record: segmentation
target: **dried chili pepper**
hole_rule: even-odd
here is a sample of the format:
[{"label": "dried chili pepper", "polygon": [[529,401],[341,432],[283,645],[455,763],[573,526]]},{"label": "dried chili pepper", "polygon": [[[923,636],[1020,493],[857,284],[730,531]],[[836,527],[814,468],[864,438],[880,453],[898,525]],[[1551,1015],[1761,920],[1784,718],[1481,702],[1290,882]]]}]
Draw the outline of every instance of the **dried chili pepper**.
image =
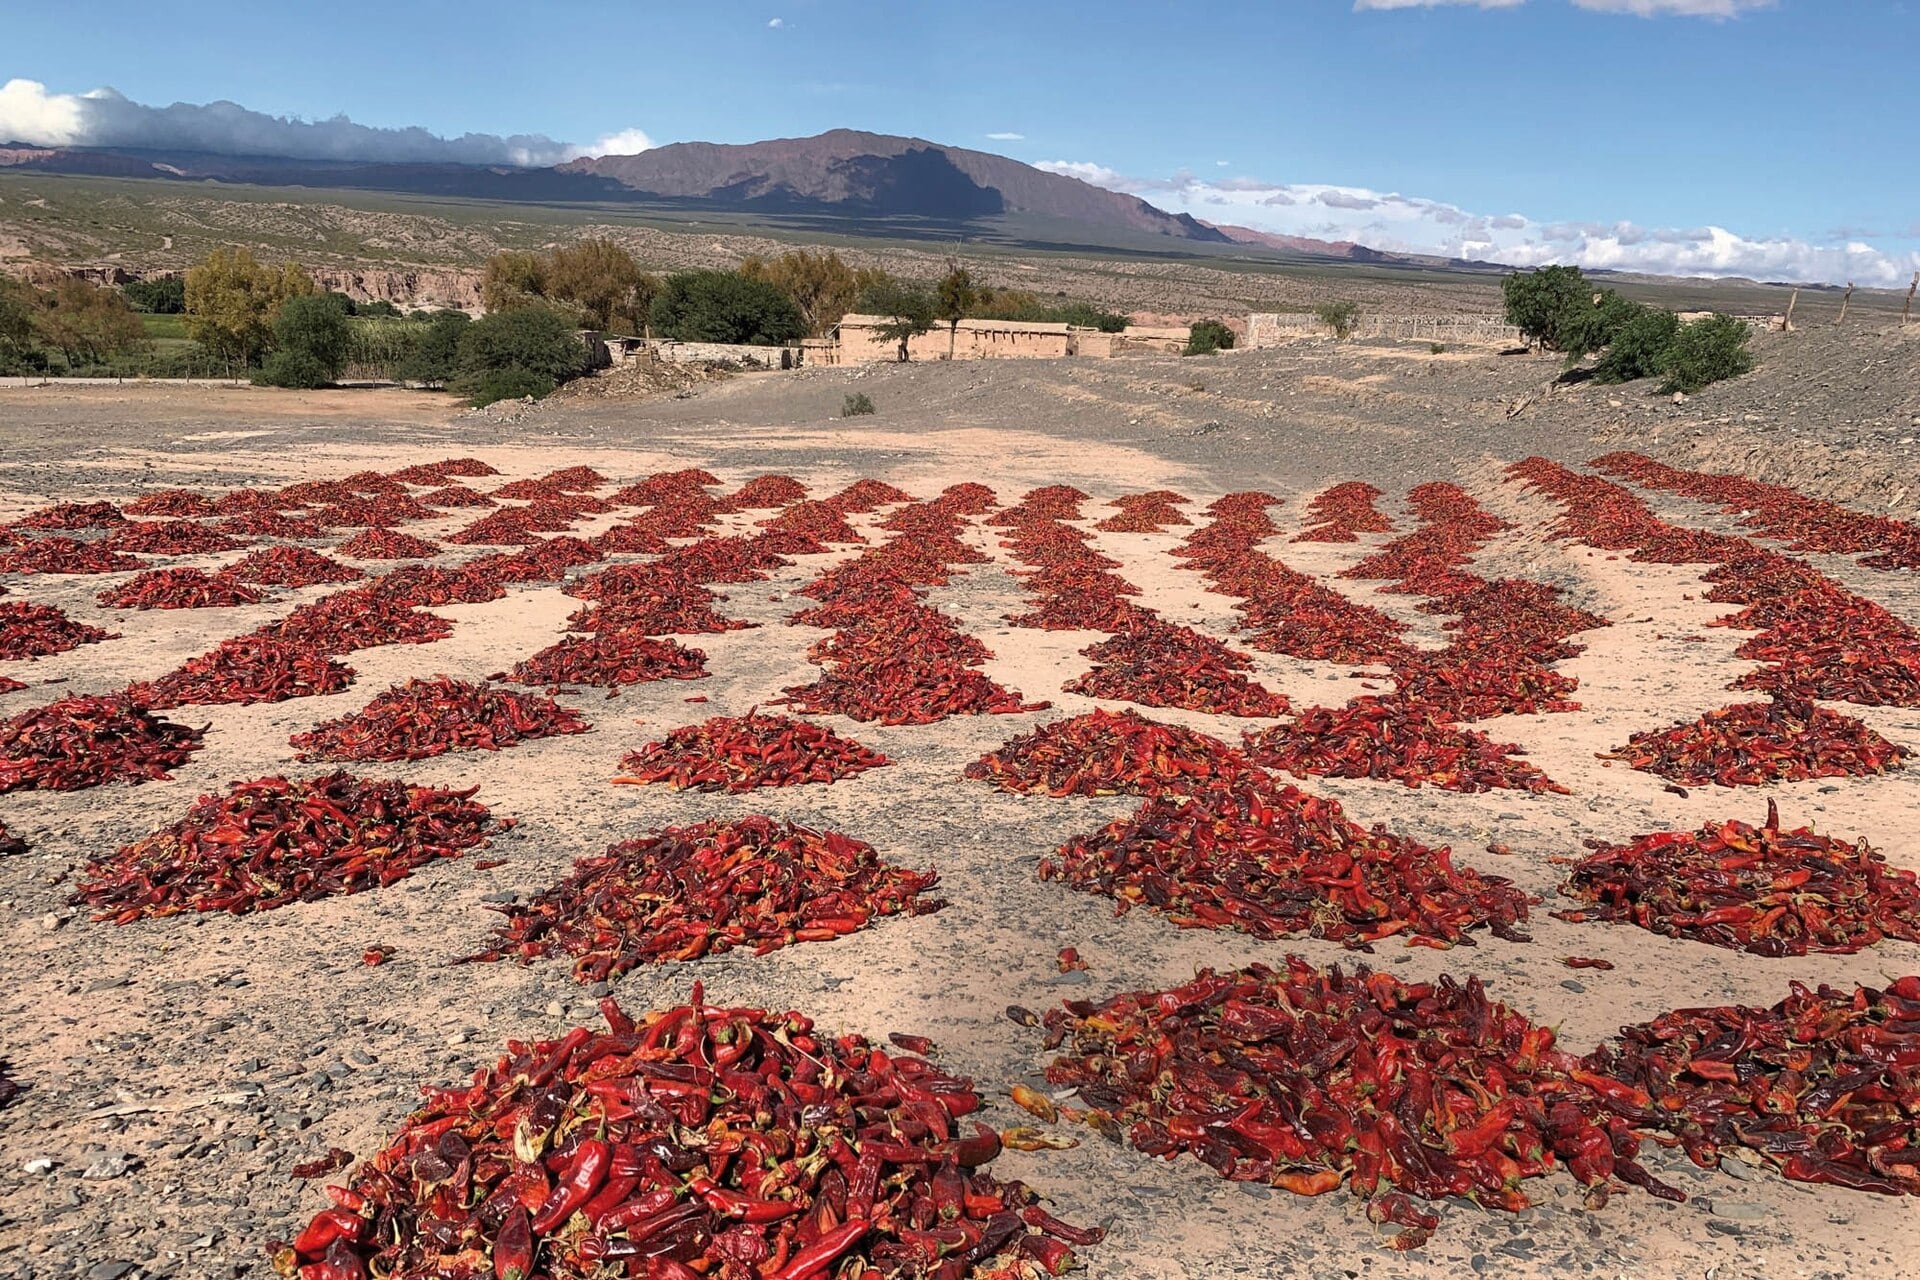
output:
[{"label": "dried chili pepper", "polygon": [[63,502],[35,510],[15,521],[13,526],[19,529],[72,531],[108,528],[125,522],[126,517],[111,501]]},{"label": "dried chili pepper", "polygon": [[1343,543],[1356,541],[1360,533],[1392,532],[1392,522],[1374,506],[1375,501],[1383,495],[1381,490],[1363,482],[1350,481],[1337,484],[1317,495],[1308,505],[1311,522],[1308,528],[1293,538],[1293,542],[1316,542]]},{"label": "dried chili pepper", "polygon": [[804,499],[808,491],[805,485],[791,477],[781,474],[768,474],[755,477],[743,484],[740,489],[728,496],[728,503],[741,510],[780,508]]},{"label": "dried chili pepper", "polygon": [[322,724],[288,739],[301,760],[357,761],[422,759],[453,751],[494,750],[553,735],[589,732],[590,726],[574,712],[548,699],[455,680],[443,675],[399,684],[376,697],[360,712]]},{"label": "dried chili pepper", "polygon": [[1096,662],[1093,670],[1063,685],[1064,690],[1094,697],[1243,717],[1283,716],[1291,709],[1288,699],[1255,683],[1243,673],[1252,665],[1251,659],[1192,629],[1150,619],[1133,623],[1109,639],[1081,651]]},{"label": "dried chili pepper", "polygon": [[1589,842],[1595,852],[1575,866],[1561,893],[1592,905],[1554,914],[1566,920],[1627,921],[1651,931],[1769,956],[1799,956],[1814,952],[1853,953],[1887,938],[1920,942],[1920,876],[1894,867],[1863,841],[1854,845],[1801,828],[1781,831],[1776,803],[1769,800],[1767,821],[1760,827],[1730,820],[1688,833],[1670,832],[1644,836],[1619,847]]},{"label": "dried chili pepper", "polygon": [[245,913],[360,892],[394,883],[435,859],[453,858],[486,842],[487,831],[506,828],[470,798],[476,789],[448,791],[335,773],[303,781],[276,776],[234,784],[225,796],[204,796],[177,822],[88,865],[70,902],[92,908],[96,919],[121,923],[191,911]]},{"label": "dried chili pepper", "polygon": [[745,717],[718,717],[672,730],[663,741],[651,743],[623,759],[620,776],[612,780],[620,784],[670,783],[675,789],[741,792],[764,786],[782,786],[813,782],[828,783],[891,763],[885,756],[816,724],[751,710]]},{"label": "dried chili pepper", "polygon": [[993,783],[1000,790],[1017,793],[1043,793],[1051,796],[1154,795],[1206,787],[1259,772],[1237,751],[1209,735],[1148,719],[1129,709],[1114,713],[1098,708],[1087,714],[1051,723],[1014,739],[965,767],[964,777]]},{"label": "dried chili pepper", "polygon": [[474,489],[458,484],[449,484],[429,490],[418,497],[418,501],[424,506],[438,509],[449,510],[472,508],[491,508],[499,505],[494,499]]},{"label": "dried chili pepper", "polygon": [[0,726],[0,794],[31,789],[73,791],[116,781],[133,783],[170,778],[168,770],[188,763],[191,753],[200,749],[204,729],[192,729],[154,716],[122,695],[68,697],[18,715]]},{"label": "dried chili pepper", "polygon": [[89,543],[65,537],[49,536],[30,540],[0,554],[0,574],[97,574],[142,569],[146,565],[135,557],[109,550],[97,543]]},{"label": "dried chili pepper", "polygon": [[109,607],[145,610],[227,607],[258,603],[265,598],[265,594],[226,574],[210,574],[202,569],[184,567],[146,571],[98,595],[100,603]]},{"label": "dried chili pepper", "polygon": [[179,556],[217,553],[235,549],[245,544],[216,530],[189,520],[131,522],[118,525],[99,545],[113,551],[166,556]]},{"label": "dried chili pepper", "polygon": [[507,591],[497,576],[467,565],[448,567],[416,564],[405,566],[382,575],[367,585],[367,590],[384,598],[413,607],[433,607],[453,603],[482,603],[504,598]]},{"label": "dried chili pepper", "polygon": [[159,517],[192,519],[212,516],[216,513],[212,500],[195,491],[179,488],[171,488],[148,492],[122,508],[125,516],[142,518]]},{"label": "dried chili pepper", "polygon": [[392,644],[427,644],[451,635],[452,623],[437,615],[423,612],[364,587],[340,591],[297,609],[284,618],[259,630],[262,636],[328,655]]},{"label": "dried chili pepper", "polygon": [[1454,866],[1448,848],[1432,849],[1377,827],[1370,832],[1347,820],[1338,802],[1263,780],[1249,780],[1184,796],[1168,794],[1147,800],[1133,815],[1089,836],[1076,836],[1040,864],[1039,876],[1114,898],[1120,913],[1140,904],[1162,911],[1183,927],[1233,928],[1267,940],[1304,933],[1358,948],[1396,934],[1440,946],[1468,942],[1467,930],[1483,926],[1502,937],[1524,940],[1517,927],[1527,916],[1528,897],[1505,879]]},{"label": "dried chili pepper", "polygon": [[69,651],[80,646],[118,638],[117,634],[69,619],[63,611],[55,607],[24,602],[0,602],[0,659],[9,661],[47,656]]},{"label": "dried chili pepper", "polygon": [[927,913],[945,904],[922,896],[937,883],[937,876],[889,866],[881,861],[872,846],[836,832],[822,832],[753,815],[732,823],[708,822],[616,844],[599,856],[580,860],[571,875],[522,906],[505,908],[508,918],[493,946],[472,959],[531,958],[558,953],[575,956],[574,977],[589,984],[647,963],[688,959],[750,946],[759,955],[793,943],[832,939],[861,929],[875,916]]},{"label": "dried chili pepper", "polygon": [[289,1172],[293,1178],[304,1180],[324,1177],[350,1166],[353,1158],[351,1153],[337,1147],[330,1147],[326,1154],[313,1160],[294,1165]]}]

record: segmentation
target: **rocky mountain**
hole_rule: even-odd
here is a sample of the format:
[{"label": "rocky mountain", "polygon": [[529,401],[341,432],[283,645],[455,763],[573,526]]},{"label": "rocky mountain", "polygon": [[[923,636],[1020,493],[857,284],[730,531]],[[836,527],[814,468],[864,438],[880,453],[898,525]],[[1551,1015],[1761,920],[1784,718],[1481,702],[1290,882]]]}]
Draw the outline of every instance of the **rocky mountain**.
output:
[{"label": "rocky mountain", "polygon": [[1228,243],[1227,235],[1185,214],[1171,214],[1135,197],[1041,170],[1005,157],[912,138],[836,129],[816,136],[737,145],[678,142],[635,155],[585,158],[560,166],[562,172],[606,178],[646,195],[770,213],[827,213],[879,217],[915,217],[958,221],[1007,214],[1035,215],[1098,227],[1203,242]]},{"label": "rocky mountain", "polygon": [[1242,226],[1222,224],[1207,224],[1234,243],[1260,246],[1317,257],[1334,258],[1357,262],[1400,262],[1404,258],[1349,241],[1331,241],[1267,232]]}]

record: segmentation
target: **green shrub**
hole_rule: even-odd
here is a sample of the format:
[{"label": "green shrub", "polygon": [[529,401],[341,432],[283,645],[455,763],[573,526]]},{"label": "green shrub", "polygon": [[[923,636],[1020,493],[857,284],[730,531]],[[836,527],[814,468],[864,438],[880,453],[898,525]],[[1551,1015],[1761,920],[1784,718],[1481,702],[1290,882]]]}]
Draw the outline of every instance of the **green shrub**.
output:
[{"label": "green shrub", "polygon": [[[555,386],[587,372],[588,354],[569,319],[543,306],[534,305],[490,314],[463,327],[457,341],[457,389],[477,395],[484,389],[494,389],[489,376],[511,372],[519,376],[522,389],[506,393],[512,396],[529,394],[544,395]],[[539,385],[540,391],[526,389]]]},{"label": "green shrub", "polygon": [[1222,322],[1210,319],[1196,322],[1191,326],[1189,340],[1184,353],[1189,356],[1233,349],[1235,338],[1232,330]]},{"label": "green shrub", "polygon": [[[340,298],[335,295],[309,295],[288,299],[280,308],[273,321],[273,333],[279,354],[297,354],[305,358],[299,364],[282,366],[297,369],[303,374],[314,365],[324,371],[322,383],[336,380],[346,364],[352,339],[351,327]],[[321,385],[277,382],[270,382],[263,385]]]},{"label": "green shrub", "polygon": [[294,348],[284,348],[271,354],[253,376],[253,385],[297,389],[313,389],[326,386],[334,379],[326,365],[310,352]]},{"label": "green shrub", "polygon": [[[417,340],[406,355],[390,367],[389,376],[398,381],[445,385],[457,378],[460,339],[472,321],[464,312],[449,310],[432,315],[420,329]],[[417,318],[425,318],[425,313],[415,313]]]},{"label": "green shrub", "polygon": [[1554,351],[1567,350],[1563,343],[1569,324],[1581,311],[1592,307],[1594,290],[1578,267],[1552,266],[1533,271],[1509,275],[1503,282],[1506,321],[1519,329],[1529,342]]},{"label": "green shrub", "polygon": [[1351,301],[1339,300],[1320,304],[1315,310],[1315,316],[1323,324],[1333,330],[1336,339],[1344,340],[1350,338],[1354,330],[1360,311],[1359,305]]},{"label": "green shrub", "polygon": [[840,416],[844,418],[873,415],[877,412],[875,405],[869,396],[863,392],[845,395]]},{"label": "green shrub", "polygon": [[1594,369],[1595,381],[1607,384],[1621,383],[1653,376],[1661,372],[1680,326],[1678,318],[1673,312],[1658,308],[1642,307],[1616,331]]},{"label": "green shrub", "polygon": [[404,315],[403,310],[390,300],[381,299],[357,304],[353,314],[363,317],[380,318],[399,318]]},{"label": "green shrub", "polygon": [[469,403],[475,407],[483,407],[499,400],[518,399],[529,396],[539,400],[555,390],[556,383],[550,378],[523,368],[510,367],[487,371],[468,385]]},{"label": "green shrub", "polygon": [[794,301],[770,282],[718,271],[689,271],[669,276],[652,304],[649,322],[658,336],[682,341],[755,345],[777,345],[799,340],[808,332],[805,319]]},{"label": "green shrub", "polygon": [[185,280],[177,275],[130,282],[120,288],[129,303],[136,311],[153,314],[180,314],[185,312]]},{"label": "green shrub", "polygon": [[1753,368],[1753,357],[1748,347],[1749,331],[1744,323],[1728,315],[1716,314],[1679,326],[1660,367],[1666,379],[1661,389],[1666,392],[1695,392],[1715,382],[1745,374]]},{"label": "green shrub", "polygon": [[1439,342],[1431,342],[1429,349],[1431,355],[1438,355],[1445,354],[1447,350],[1446,344]]}]

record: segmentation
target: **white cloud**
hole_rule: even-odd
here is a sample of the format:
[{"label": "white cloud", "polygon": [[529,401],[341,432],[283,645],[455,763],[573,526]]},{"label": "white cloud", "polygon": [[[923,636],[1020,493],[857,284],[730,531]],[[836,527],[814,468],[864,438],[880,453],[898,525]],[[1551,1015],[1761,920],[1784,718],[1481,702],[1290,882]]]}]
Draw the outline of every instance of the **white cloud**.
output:
[{"label": "white cloud", "polygon": [[568,158],[637,154],[654,148],[656,143],[640,128],[628,128],[602,137],[590,144],[570,149],[574,154]]},{"label": "white cloud", "polygon": [[82,94],[54,93],[38,82],[16,78],[0,87],[0,143],[13,141],[46,146],[130,147],[198,151],[226,155],[267,155],[312,160],[412,163],[440,162],[544,166],[589,154],[626,153],[649,148],[653,142],[639,129],[626,129],[584,146],[559,141],[543,135],[500,135],[469,133],[447,139],[420,127],[386,128],[361,125],[342,115],[320,121],[271,116],[227,101],[157,107],[135,103],[109,87]]},{"label": "white cloud", "polygon": [[1866,286],[1905,286],[1920,266],[1920,252],[1891,251],[1855,237],[1820,243],[1783,236],[1752,238],[1721,227],[1649,228],[1630,222],[1546,223],[1512,212],[1489,216],[1433,199],[1331,184],[1277,184],[1242,178],[1202,180],[1184,172],[1165,179],[1134,178],[1092,162],[1050,161],[1036,167],[1142,197],[1163,209],[1282,234],[1361,243],[1373,249],[1530,266],[1564,263],[1591,268],[1651,273],[1840,283],[1850,279]]},{"label": "white cloud", "polygon": [[774,17],[768,21],[767,25],[769,29],[781,29],[785,27],[785,20],[780,17]]},{"label": "white cloud", "polygon": [[1025,141],[1025,135],[1018,132],[1002,131],[986,133],[985,138],[996,141]]}]

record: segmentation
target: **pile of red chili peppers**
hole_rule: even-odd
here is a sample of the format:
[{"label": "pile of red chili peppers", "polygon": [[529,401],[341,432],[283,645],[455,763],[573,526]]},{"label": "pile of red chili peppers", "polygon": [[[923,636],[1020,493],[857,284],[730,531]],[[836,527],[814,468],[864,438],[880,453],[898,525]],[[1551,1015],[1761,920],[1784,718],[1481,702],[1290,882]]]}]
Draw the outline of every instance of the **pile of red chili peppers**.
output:
[{"label": "pile of red chili peppers", "polygon": [[353,682],[354,670],[330,656],[266,636],[246,635],[230,639],[152,682],[136,682],[127,688],[128,697],[145,708],[162,709],[190,705],[237,704],[245,705],[336,693]]},{"label": "pile of red chili peppers", "polygon": [[203,731],[160,719],[124,695],[68,697],[17,715],[0,725],[0,795],[21,790],[75,791],[115,781],[132,783],[170,778],[169,770],[187,763],[192,753],[200,749]]},{"label": "pile of red chili peppers", "polygon": [[1062,686],[1067,691],[1094,697],[1242,717],[1278,717],[1291,710],[1288,699],[1257,684],[1244,673],[1253,666],[1251,658],[1191,629],[1151,618],[1134,621],[1108,639],[1081,651],[1096,662],[1093,669]]},{"label": "pile of red chili peppers", "polygon": [[1892,866],[1864,841],[1851,845],[1804,828],[1781,831],[1776,803],[1769,799],[1767,821],[1759,828],[1733,819],[1692,832],[1667,832],[1642,836],[1625,845],[1590,844],[1596,851],[1575,865],[1561,893],[1591,906],[1555,913],[1561,920],[1630,922],[1650,931],[1771,957],[1807,955],[1810,951],[1851,954],[1888,938],[1920,942],[1920,876]]},{"label": "pile of red chili peppers", "polygon": [[602,855],[579,860],[572,874],[522,906],[503,908],[509,917],[493,947],[475,959],[532,958],[558,953],[575,956],[574,976],[583,983],[600,981],[646,963],[692,959],[748,946],[760,955],[796,942],[829,940],[862,929],[873,917],[935,911],[944,903],[919,896],[936,885],[937,874],[895,868],[881,861],[872,846],[845,835],[752,816],[731,822],[707,822],[613,845]]},{"label": "pile of red chili peppers", "polygon": [[97,643],[118,637],[97,627],[72,621],[61,609],[51,606],[11,601],[0,603],[0,660],[30,659],[65,652],[83,645]]},{"label": "pile of red chili peppers", "polygon": [[715,717],[702,724],[679,727],[625,758],[615,783],[640,785],[665,782],[680,790],[746,792],[758,787],[831,782],[891,763],[885,756],[820,725],[754,710],[742,717]]},{"label": "pile of red chili peppers", "polygon": [[475,789],[447,791],[338,773],[292,782],[280,775],[232,785],[226,796],[201,796],[184,818],[86,866],[71,904],[91,907],[97,919],[121,924],[191,911],[243,914],[391,885],[432,860],[454,857],[485,842],[488,830],[504,830],[511,822],[495,823],[487,809],[470,801]]},{"label": "pile of red chili peppers", "polygon": [[1604,756],[1685,785],[1754,785],[1832,777],[1855,777],[1886,773],[1904,766],[1908,753],[1858,720],[1800,700],[1781,698],[1769,702],[1738,704],[1706,713],[1702,718],[1663,730],[1632,733],[1627,745]]},{"label": "pile of red chili peppers", "polygon": [[965,767],[966,778],[989,782],[1001,791],[1053,796],[1155,795],[1210,787],[1258,773],[1241,754],[1210,735],[1146,718],[1128,708],[1114,714],[1098,707],[1090,713],[1051,723],[1016,738]]},{"label": "pile of red chili peppers", "polygon": [[150,570],[136,575],[123,584],[98,594],[100,603],[109,607],[145,610],[226,607],[257,603],[265,598],[264,593],[224,573],[209,573],[201,569],[184,567]]},{"label": "pile of red chili peppers", "polygon": [[418,760],[455,751],[494,750],[553,735],[587,733],[591,727],[573,711],[547,698],[456,680],[443,675],[425,679],[412,679],[377,696],[360,712],[322,724],[288,739],[302,761],[385,761]]}]

